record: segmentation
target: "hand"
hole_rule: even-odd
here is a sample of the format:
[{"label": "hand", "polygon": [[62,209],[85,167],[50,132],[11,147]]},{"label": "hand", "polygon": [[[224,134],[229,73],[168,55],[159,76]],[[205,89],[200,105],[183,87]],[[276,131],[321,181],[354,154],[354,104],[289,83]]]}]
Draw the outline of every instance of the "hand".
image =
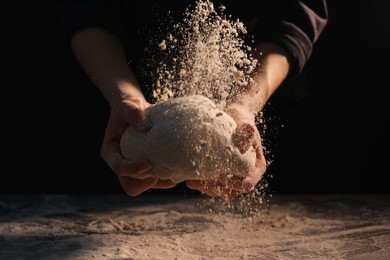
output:
[{"label": "hand", "polygon": [[189,188],[197,190],[212,197],[218,196],[225,200],[229,201],[240,195],[238,194],[249,192],[254,189],[257,183],[258,183],[266,169],[266,162],[263,153],[260,134],[255,124],[255,120],[254,115],[249,112],[244,106],[236,104],[232,104],[224,110],[237,122],[237,127],[233,137],[233,141],[241,153],[245,153],[252,145],[256,152],[256,162],[254,168],[244,177],[240,177],[228,175],[221,175],[215,180],[207,180],[203,181],[199,180],[189,180],[185,182]]},{"label": "hand", "polygon": [[120,140],[124,132],[128,126],[134,127],[136,129],[144,132],[150,130],[152,126],[151,122],[147,119],[145,110],[152,105],[143,98],[129,98],[116,102],[113,106],[111,103],[111,112],[108,124],[106,130],[101,150],[101,156],[118,176],[121,185],[128,195],[132,196],[136,196],[149,189],[154,188],[170,188],[176,185],[176,184],[169,180],[161,180],[157,178],[152,170],[152,166],[150,162],[146,160],[136,162],[125,159],[120,150]]}]

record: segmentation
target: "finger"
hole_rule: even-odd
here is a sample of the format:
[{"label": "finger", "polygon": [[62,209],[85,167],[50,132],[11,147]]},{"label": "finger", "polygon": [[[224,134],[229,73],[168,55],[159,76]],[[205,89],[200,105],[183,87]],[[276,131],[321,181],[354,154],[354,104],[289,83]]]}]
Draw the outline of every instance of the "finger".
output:
[{"label": "finger", "polygon": [[168,179],[169,180],[162,180],[160,178],[153,188],[154,189],[166,189],[171,188],[177,185],[175,184],[177,183],[175,183]]},{"label": "finger", "polygon": [[152,165],[149,161],[145,160],[134,162],[127,160],[123,158],[121,153],[113,152],[107,156],[106,161],[113,171],[119,176],[126,176],[139,179],[144,179],[150,177],[156,177],[152,169]]},{"label": "finger", "polygon": [[256,156],[255,168],[258,169],[260,175],[264,174],[264,173],[266,170],[266,160],[264,156],[263,149],[262,144],[261,146],[261,141],[259,133],[258,132],[256,136],[255,134],[255,141],[253,147],[255,148]]},{"label": "finger", "polygon": [[[251,175],[252,171],[251,171],[248,176],[244,177],[245,178],[231,175],[223,175],[219,176],[217,180],[225,187],[242,192],[248,192],[253,189],[254,185],[255,185],[252,181],[253,179]],[[251,176],[251,178],[247,177]]]},{"label": "finger", "polygon": [[141,180],[123,176],[120,176],[119,179],[121,185],[125,191],[129,196],[137,196],[142,193],[151,188],[157,183],[158,179],[154,177],[147,178]]},{"label": "finger", "polygon": [[235,190],[229,190],[229,191],[224,193],[223,196],[225,197],[220,197],[226,201],[231,201],[233,200],[241,194],[242,192]]},{"label": "finger", "polygon": [[108,123],[104,137],[103,143],[101,149],[101,157],[109,164],[112,169],[114,165],[119,165],[123,163],[124,159],[121,154],[120,143],[121,135],[122,137],[125,127],[124,125],[117,127],[114,125],[113,120],[110,119],[109,123]]},{"label": "finger", "polygon": [[152,123],[148,117],[148,113],[146,112],[142,112],[139,117],[136,121],[136,129],[139,131],[144,132],[149,131],[152,127]]},{"label": "finger", "polygon": [[216,194],[215,196],[219,197],[226,201],[230,201],[234,198],[239,194],[242,192],[235,190],[234,190],[228,187],[227,187],[220,183],[216,183],[212,188],[214,188],[213,192],[211,189],[210,191],[215,193]]},{"label": "finger", "polygon": [[250,173],[247,177],[246,176],[242,182],[242,184],[244,188],[243,192],[248,192],[252,191],[260,180],[262,175],[261,171],[257,168],[255,167]]},{"label": "finger", "polygon": [[248,192],[254,189],[256,185],[260,180],[262,176],[266,170],[266,162],[262,151],[262,147],[258,146],[256,149],[256,159],[254,168],[249,172],[247,176],[243,177],[236,176],[230,175],[223,175],[219,176],[217,180],[224,185],[229,188],[243,192]]},{"label": "finger", "polygon": [[260,180],[262,175],[265,173],[266,169],[266,161],[264,156],[263,149],[261,142],[261,138],[259,132],[255,130],[253,146],[255,150],[256,154],[256,159],[254,168],[248,175],[244,180],[245,183],[252,183],[254,186]]},{"label": "finger", "polygon": [[[266,170],[266,163],[265,159],[263,155],[262,148],[261,146],[257,146],[256,151],[256,160],[254,168],[250,171],[248,175],[241,181],[242,188],[241,190],[245,192],[248,192],[254,189],[256,185],[260,180]],[[240,183],[236,182],[234,182],[234,180],[238,180],[235,178],[233,178],[233,183],[229,183],[228,185],[230,185],[234,188],[240,190]],[[223,181],[223,178],[222,180],[219,181]]]},{"label": "finger", "polygon": [[234,133],[233,134],[233,142],[234,144],[239,150],[242,154],[246,152],[252,145],[254,141],[255,137],[255,131],[253,126],[249,124],[245,123],[244,124],[238,125]]},{"label": "finger", "polygon": [[138,102],[134,103],[131,102],[126,104],[132,109],[129,109],[126,118],[128,125],[129,125],[139,131],[144,132],[150,130],[152,127],[152,122],[149,120],[148,115],[148,109],[151,107],[150,104],[140,103]]},{"label": "finger", "polygon": [[129,124],[125,121],[118,120],[117,118],[110,117],[109,121],[106,128],[102,147],[105,147],[101,149],[107,149],[107,152],[110,152],[112,148],[113,149],[117,150],[120,149],[114,146],[119,146],[119,143],[122,136],[126,129],[128,128]]},{"label": "finger", "polygon": [[236,176],[232,175],[222,175],[218,177],[218,181],[226,186],[239,191],[244,192],[248,192],[252,190],[260,179],[266,169],[266,162],[264,157],[261,143],[261,139],[260,135],[258,131],[254,131],[253,138],[254,140],[252,146],[254,147],[256,154],[256,159],[254,168],[249,172],[247,176],[243,177]]},{"label": "finger", "polygon": [[224,184],[217,181],[216,183],[215,181],[215,185],[210,187],[211,189],[214,188],[213,192],[219,197],[226,201],[230,201],[234,199],[237,195],[242,193],[241,191],[237,190],[235,190],[229,187],[224,185]]},{"label": "finger", "polygon": [[215,193],[209,188],[207,186],[208,181],[192,180],[187,180],[186,183],[187,187],[192,189],[200,191],[200,192],[205,194],[211,197],[215,197],[217,194]]},{"label": "finger", "polygon": [[123,160],[115,166],[115,173],[119,176],[126,176],[139,179],[143,179],[151,177],[156,177],[156,175],[152,169],[152,164],[148,161],[145,160],[137,162],[132,162],[127,160]]}]

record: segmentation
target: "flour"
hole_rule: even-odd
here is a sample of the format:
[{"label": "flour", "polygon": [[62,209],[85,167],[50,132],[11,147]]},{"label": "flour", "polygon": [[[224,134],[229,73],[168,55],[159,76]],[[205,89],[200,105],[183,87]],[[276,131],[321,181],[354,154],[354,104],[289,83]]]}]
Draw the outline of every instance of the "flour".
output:
[{"label": "flour", "polygon": [[226,100],[250,83],[253,84],[253,80],[250,75],[259,62],[250,55],[251,48],[245,44],[245,36],[247,36],[247,30],[243,23],[238,19],[234,21],[228,19],[223,13],[225,7],[219,6],[220,13],[216,11],[212,2],[208,1],[197,1],[193,9],[187,9],[181,22],[173,26],[173,31],[168,34],[165,39],[160,40],[158,46],[163,53],[163,59],[159,64],[156,75],[156,81],[154,87],[153,95],[158,103],[173,97],[199,94],[209,98],[221,109],[225,108]]},{"label": "flour", "polygon": [[243,176],[253,169],[256,159],[256,153],[252,147],[243,154],[233,145],[232,136],[237,126],[234,120],[227,114],[221,110],[209,99],[200,95],[179,97],[165,101],[151,107],[147,111],[148,116],[153,125],[152,129],[144,133],[129,127],[122,137],[120,145],[123,155],[131,161],[146,159],[152,163],[153,167],[150,173],[151,176],[157,176],[161,179],[169,179],[177,183],[187,180],[212,180],[223,174],[228,175]]},{"label": "flour", "polygon": [[[255,84],[253,78],[255,69],[258,65],[258,60],[252,57],[250,46],[246,44],[249,36],[246,27],[239,19],[233,20],[225,14],[225,6],[220,6],[216,9],[213,3],[207,0],[199,0],[185,10],[182,20],[178,24],[173,24],[172,29],[164,36],[157,40],[149,41],[152,45],[145,49],[158,51],[158,58],[150,52],[147,68],[156,68],[147,71],[147,75],[155,80],[152,88],[156,107],[166,102],[171,105],[175,103],[175,99],[193,96],[201,96],[208,99],[207,105],[193,104],[193,100],[187,100],[193,107],[184,109],[185,113],[176,119],[168,113],[164,116],[162,111],[151,108],[149,115],[154,127],[149,134],[141,134],[129,128],[125,133],[121,145],[124,156],[132,160],[143,159],[151,160],[153,164],[153,171],[150,175],[158,176],[163,179],[171,179],[175,182],[197,179],[215,179],[221,174],[229,174],[239,176],[247,175],[254,167],[253,148],[249,149],[250,157],[244,158],[239,154],[231,143],[231,137],[237,125],[232,118],[223,112],[228,100],[248,86]],[[200,109],[198,113],[193,108]],[[221,117],[215,116],[222,113]],[[199,152],[196,147],[200,147]]]}]

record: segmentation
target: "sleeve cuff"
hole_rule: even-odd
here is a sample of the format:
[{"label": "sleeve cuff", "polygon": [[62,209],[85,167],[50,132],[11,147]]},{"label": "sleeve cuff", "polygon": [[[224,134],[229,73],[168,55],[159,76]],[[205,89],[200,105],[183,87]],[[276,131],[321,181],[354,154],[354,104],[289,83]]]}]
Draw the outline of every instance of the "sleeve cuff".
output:
[{"label": "sleeve cuff", "polygon": [[286,50],[290,55],[290,70],[287,79],[288,80],[295,78],[301,73],[305,64],[311,55],[312,51],[313,45],[310,40],[306,35],[300,28],[293,24],[288,22],[280,21],[269,21],[261,23],[253,33],[254,37],[255,44],[258,44],[262,42],[273,42],[277,44]]},{"label": "sleeve cuff", "polygon": [[125,35],[116,18],[111,15],[111,14],[93,6],[89,6],[82,3],[72,6],[63,10],[57,17],[57,33],[60,43],[66,50],[70,52],[70,40],[73,34],[78,30],[85,27],[96,26],[101,27],[115,34],[122,42],[125,41]]}]

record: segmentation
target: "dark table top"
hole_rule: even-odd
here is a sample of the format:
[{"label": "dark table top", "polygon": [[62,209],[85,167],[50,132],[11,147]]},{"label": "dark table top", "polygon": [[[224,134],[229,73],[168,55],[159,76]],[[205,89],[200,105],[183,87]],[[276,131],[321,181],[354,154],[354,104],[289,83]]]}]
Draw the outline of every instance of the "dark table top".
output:
[{"label": "dark table top", "polygon": [[390,194],[276,194],[272,196],[254,197],[242,197],[230,203],[217,199],[199,196],[186,196],[175,194],[145,194],[134,198],[123,194],[80,195],[70,194],[2,194],[0,198],[0,259],[373,259],[377,260],[390,259]]}]

